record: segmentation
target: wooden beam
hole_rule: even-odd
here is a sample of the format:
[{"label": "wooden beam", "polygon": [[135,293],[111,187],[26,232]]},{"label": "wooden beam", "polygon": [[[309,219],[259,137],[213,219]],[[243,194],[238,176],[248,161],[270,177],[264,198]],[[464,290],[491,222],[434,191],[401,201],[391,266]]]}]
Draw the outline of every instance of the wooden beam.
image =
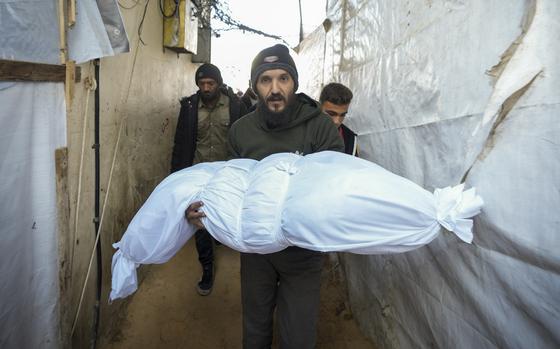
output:
[{"label": "wooden beam", "polygon": [[[66,65],[58,65],[46,64],[0,60],[0,81],[41,81],[62,82],[66,81]],[[74,70],[75,76],[74,82],[79,82],[81,78],[81,68],[76,66]]]}]

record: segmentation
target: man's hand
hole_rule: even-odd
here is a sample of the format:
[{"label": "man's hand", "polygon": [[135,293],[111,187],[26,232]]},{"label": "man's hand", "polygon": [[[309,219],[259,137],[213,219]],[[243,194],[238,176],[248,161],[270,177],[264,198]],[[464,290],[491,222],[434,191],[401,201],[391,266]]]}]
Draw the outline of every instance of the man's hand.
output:
[{"label": "man's hand", "polygon": [[204,204],[200,201],[192,203],[186,210],[185,213],[185,217],[189,223],[194,225],[197,229],[203,229],[205,228],[201,220],[202,217],[206,217],[205,213],[199,210],[203,205]]}]

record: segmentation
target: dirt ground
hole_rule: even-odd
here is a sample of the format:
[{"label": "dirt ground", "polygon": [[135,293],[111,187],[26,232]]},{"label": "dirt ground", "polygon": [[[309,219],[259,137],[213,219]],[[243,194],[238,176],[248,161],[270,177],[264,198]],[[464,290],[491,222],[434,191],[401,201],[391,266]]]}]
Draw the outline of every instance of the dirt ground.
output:
[{"label": "dirt ground", "polygon": [[[193,239],[171,260],[165,264],[152,266],[120,318],[116,327],[109,330],[111,334],[100,338],[98,348],[105,349],[160,348],[187,348],[191,349],[226,348],[241,348],[241,317],[239,265],[239,254],[225,246],[217,246],[216,251],[216,274],[215,285],[211,295],[204,297],[199,296],[195,289],[195,285],[201,275]],[[346,348],[359,349],[371,349],[375,348],[367,338],[360,332],[347,305],[344,287],[337,277],[336,268],[326,256],[322,279],[321,302],[317,349],[334,349]]]}]

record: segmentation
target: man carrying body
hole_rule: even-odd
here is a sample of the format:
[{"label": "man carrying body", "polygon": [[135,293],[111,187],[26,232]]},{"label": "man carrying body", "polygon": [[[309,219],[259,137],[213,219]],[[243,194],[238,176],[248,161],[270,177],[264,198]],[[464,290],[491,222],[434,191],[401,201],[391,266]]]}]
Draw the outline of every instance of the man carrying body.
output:
[{"label": "man carrying body", "polygon": [[[260,160],[269,155],[282,152],[292,152],[303,155],[325,150],[344,151],[343,143],[331,121],[320,110],[314,101],[303,94],[294,94],[298,86],[298,72],[286,46],[276,45],[260,52],[253,61],[251,71],[252,86],[259,99],[256,110],[237,121],[229,131],[229,141],[233,156]],[[243,345],[244,349],[261,348],[270,348],[272,341],[274,308],[276,311],[280,348],[315,348],[321,271],[325,256],[321,253],[296,247],[289,247],[282,251],[270,254],[259,254],[241,253],[241,279],[243,314]],[[198,210],[201,204],[197,203],[187,208],[187,217],[192,224],[199,224],[204,213]]]},{"label": "man carrying body", "polygon": [[343,139],[345,146],[345,153],[354,156],[358,156],[357,135],[349,128],[343,124],[344,119],[348,111],[353,95],[350,89],[339,83],[330,83],[325,86],[321,92],[320,97],[321,110],[328,115],[329,115],[337,127],[340,135]]},{"label": "man carrying body", "polygon": [[[218,68],[211,64],[202,64],[195,73],[195,81],[199,89],[195,94],[181,99],[181,108],[176,131],[171,166],[171,173],[201,162],[205,162],[226,160],[228,155],[227,144],[227,133],[231,124],[246,113],[246,108],[235,95],[231,89],[223,85],[221,74]],[[195,234],[196,246],[199,258],[203,271],[201,279],[197,285],[197,290],[200,295],[206,296],[212,291],[214,276],[214,268],[213,239],[205,229],[199,229]]]}]

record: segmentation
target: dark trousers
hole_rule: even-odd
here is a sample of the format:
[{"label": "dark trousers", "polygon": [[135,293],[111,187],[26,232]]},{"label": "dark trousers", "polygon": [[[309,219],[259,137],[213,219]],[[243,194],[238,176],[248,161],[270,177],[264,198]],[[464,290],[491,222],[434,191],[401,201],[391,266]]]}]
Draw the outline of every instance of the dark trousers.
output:
[{"label": "dark trousers", "polygon": [[290,247],[282,251],[265,255],[241,253],[241,283],[243,314],[243,348],[248,349],[270,348],[272,343],[273,327],[273,314],[276,306],[276,317],[280,348],[285,349],[290,348],[299,349],[314,348],[316,343],[316,327],[318,315],[321,271],[324,261],[324,254],[296,247]]},{"label": "dark trousers", "polygon": [[195,232],[196,248],[198,253],[198,257],[199,261],[202,266],[206,266],[212,264],[214,260],[213,242],[213,238],[205,229],[201,229]]}]

